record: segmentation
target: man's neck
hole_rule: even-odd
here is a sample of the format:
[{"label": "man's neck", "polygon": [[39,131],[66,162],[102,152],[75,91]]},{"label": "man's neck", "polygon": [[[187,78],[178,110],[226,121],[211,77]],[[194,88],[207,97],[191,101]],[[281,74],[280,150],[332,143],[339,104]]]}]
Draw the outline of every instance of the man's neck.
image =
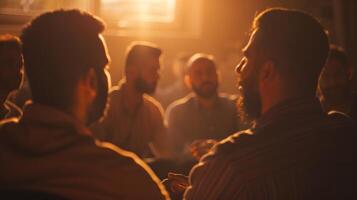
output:
[{"label": "man's neck", "polygon": [[139,104],[141,104],[143,97],[143,93],[137,91],[133,83],[126,82],[123,86],[123,103],[125,107],[126,108],[131,112],[133,112]]},{"label": "man's neck", "polygon": [[272,108],[277,105],[289,99],[295,98],[299,98],[298,97],[297,95],[279,95],[278,94],[269,96],[271,98],[262,98],[262,115],[264,114]]},{"label": "man's neck", "polygon": [[213,107],[217,100],[218,96],[219,95],[215,95],[209,98],[205,98],[197,95],[196,94],[197,100],[200,106],[206,109],[211,109]]}]

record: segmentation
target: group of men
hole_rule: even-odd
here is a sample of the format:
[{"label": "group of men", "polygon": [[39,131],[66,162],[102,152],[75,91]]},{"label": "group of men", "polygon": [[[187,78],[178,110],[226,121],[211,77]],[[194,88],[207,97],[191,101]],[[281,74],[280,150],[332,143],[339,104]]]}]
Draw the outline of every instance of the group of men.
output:
[{"label": "group of men", "polygon": [[[110,59],[102,33],[105,27],[103,21],[87,12],[76,10],[58,10],[45,13],[37,17],[23,29],[21,36],[22,46],[16,47],[17,62],[11,65],[18,72],[18,79],[7,82],[1,86],[14,82],[4,93],[4,101],[10,92],[20,86],[23,60],[32,95],[32,102],[25,107],[21,118],[10,118],[0,123],[0,188],[15,195],[30,191],[69,199],[167,199],[178,196],[187,199],[345,199],[353,196],[356,164],[354,142],[356,138],[354,122],[342,112],[331,112],[327,114],[322,109],[316,95],[320,73],[325,64],[329,51],[329,39],[324,29],[314,17],[301,11],[276,8],[261,12],[254,20],[249,42],[243,50],[244,56],[236,69],[239,79],[239,113],[235,108],[235,98],[218,93],[218,72],[213,56],[205,54],[195,54],[188,60],[185,81],[194,93],[172,103],[168,108],[166,115],[168,130],[165,126],[163,108],[149,94],[154,93],[159,77],[161,50],[155,44],[144,42],[135,42],[127,48],[125,64],[125,77],[118,87],[110,87],[110,76],[107,70]],[[158,158],[177,158],[187,156],[193,142],[202,139],[212,139],[205,155],[198,154],[199,163],[191,170],[189,177],[176,175],[169,176],[169,183],[166,188],[151,169],[142,159],[154,156]],[[240,127],[237,116],[253,123],[249,129],[235,133]],[[11,111],[6,106],[3,117]],[[321,95],[326,91],[321,86]]]}]

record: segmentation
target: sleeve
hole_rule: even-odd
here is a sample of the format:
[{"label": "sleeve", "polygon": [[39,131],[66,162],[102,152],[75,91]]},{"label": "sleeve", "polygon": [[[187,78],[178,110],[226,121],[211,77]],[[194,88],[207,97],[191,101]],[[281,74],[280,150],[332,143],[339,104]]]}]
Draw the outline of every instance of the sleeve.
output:
[{"label": "sleeve", "polygon": [[[120,170],[121,181],[125,183],[125,188],[120,188],[123,190],[134,191],[130,193],[130,198],[133,199],[161,200],[170,200],[169,196],[164,186],[159,179],[148,165],[135,154],[131,152],[124,150],[110,143],[100,142],[96,141],[97,145],[109,150],[113,151],[117,153],[116,157],[122,159],[120,162],[120,166],[126,165],[125,167],[120,169],[114,169],[116,170]],[[140,192],[135,191],[136,188],[140,189]],[[112,177],[117,177],[113,173]],[[125,165],[124,162],[125,159]]]},{"label": "sleeve", "polygon": [[223,156],[216,156],[214,152],[212,152],[203,157],[199,163],[193,167],[190,173],[189,179],[190,185],[187,189],[184,195],[184,200],[205,199],[219,199],[222,197],[225,190],[229,185],[233,176],[229,161]]},{"label": "sleeve", "polygon": [[154,200],[163,199],[167,200],[169,199],[169,195],[164,186],[156,175],[148,165],[138,157],[130,152],[127,152],[133,155],[127,155],[131,157],[133,157],[132,158],[136,164],[136,172],[130,173],[132,174],[136,174],[138,178],[134,178],[136,183],[133,187],[134,188],[140,188],[141,190],[138,194],[137,192],[138,198],[136,199],[141,199]]}]

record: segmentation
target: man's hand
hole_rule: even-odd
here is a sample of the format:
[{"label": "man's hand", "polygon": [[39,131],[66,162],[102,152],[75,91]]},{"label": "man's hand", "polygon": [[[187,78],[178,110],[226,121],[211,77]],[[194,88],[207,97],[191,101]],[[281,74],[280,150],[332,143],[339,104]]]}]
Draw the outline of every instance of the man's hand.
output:
[{"label": "man's hand", "polygon": [[201,157],[210,151],[212,147],[216,144],[217,144],[217,141],[212,139],[200,139],[202,140],[197,140],[193,141],[189,147],[192,155],[196,160],[200,160]]},{"label": "man's hand", "polygon": [[168,179],[170,191],[174,193],[183,193],[189,185],[188,180],[188,176],[187,176],[180,174],[173,173],[169,172],[168,175]]}]

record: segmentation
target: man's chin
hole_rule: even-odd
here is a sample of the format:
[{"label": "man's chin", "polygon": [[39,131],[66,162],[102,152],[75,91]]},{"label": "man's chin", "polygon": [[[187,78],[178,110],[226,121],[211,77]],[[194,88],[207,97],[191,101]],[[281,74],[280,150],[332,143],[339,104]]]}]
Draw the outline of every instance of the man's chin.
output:
[{"label": "man's chin", "polygon": [[242,93],[237,102],[237,109],[241,119],[243,122],[248,123],[257,119],[261,116],[261,102],[259,98],[257,97],[249,96],[248,98]]}]

